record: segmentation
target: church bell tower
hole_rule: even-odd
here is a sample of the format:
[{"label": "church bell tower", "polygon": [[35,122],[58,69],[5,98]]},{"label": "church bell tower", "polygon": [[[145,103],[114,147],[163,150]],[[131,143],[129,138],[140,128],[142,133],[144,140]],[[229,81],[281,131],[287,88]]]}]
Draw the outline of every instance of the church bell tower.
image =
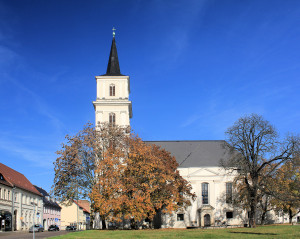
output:
[{"label": "church bell tower", "polygon": [[130,100],[129,102],[130,85],[130,81],[129,76],[123,75],[121,74],[119,64],[117,50],[116,45],[114,27],[113,29],[113,36],[109,58],[108,63],[106,74],[95,77],[97,84],[97,96],[96,101],[93,101],[95,112],[95,124],[96,126],[102,123],[107,122],[113,125],[126,126],[130,126],[130,118],[132,118],[132,105]]}]

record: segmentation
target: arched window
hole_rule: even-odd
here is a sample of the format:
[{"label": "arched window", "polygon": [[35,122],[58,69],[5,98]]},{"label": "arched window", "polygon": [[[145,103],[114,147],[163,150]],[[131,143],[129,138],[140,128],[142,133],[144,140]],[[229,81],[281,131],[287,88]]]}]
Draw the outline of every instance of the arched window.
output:
[{"label": "arched window", "polygon": [[116,119],[115,114],[114,113],[110,113],[109,116],[109,124],[113,126],[115,125]]},{"label": "arched window", "polygon": [[109,93],[110,91],[110,96],[115,96],[115,85],[111,84],[110,86],[110,90]]},{"label": "arched window", "polygon": [[209,204],[208,201],[208,185],[210,184],[206,183],[202,183],[202,204]]}]

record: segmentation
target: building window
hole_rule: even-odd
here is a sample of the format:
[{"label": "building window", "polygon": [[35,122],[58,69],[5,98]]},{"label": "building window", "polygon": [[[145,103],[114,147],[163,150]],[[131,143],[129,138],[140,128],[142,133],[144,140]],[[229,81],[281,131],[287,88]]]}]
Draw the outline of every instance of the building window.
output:
[{"label": "building window", "polygon": [[115,125],[116,118],[114,113],[110,113],[109,116],[109,124],[113,126]]},{"label": "building window", "polygon": [[232,183],[226,183],[226,203],[232,203]]},{"label": "building window", "polygon": [[202,183],[202,204],[208,204],[208,183]]},{"label": "building window", "polygon": [[110,96],[115,96],[115,85],[110,85]]},{"label": "building window", "polygon": [[184,221],[184,214],[177,214],[177,221]]},{"label": "building window", "polygon": [[227,213],[226,211],[226,218],[229,219],[233,218],[233,212],[232,211],[228,211]]}]

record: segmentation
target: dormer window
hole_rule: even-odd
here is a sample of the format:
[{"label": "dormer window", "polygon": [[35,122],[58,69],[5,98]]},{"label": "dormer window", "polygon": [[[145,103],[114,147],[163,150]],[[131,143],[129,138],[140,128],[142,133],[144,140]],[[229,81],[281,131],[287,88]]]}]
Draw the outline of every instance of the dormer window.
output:
[{"label": "dormer window", "polygon": [[114,113],[110,113],[109,116],[109,124],[112,126],[114,126],[116,121],[116,118]]},{"label": "dormer window", "polygon": [[4,180],[4,178],[2,174],[0,172],[0,180]]},{"label": "dormer window", "polygon": [[110,95],[111,96],[115,96],[115,85],[113,84],[110,85],[110,91],[109,89]]}]

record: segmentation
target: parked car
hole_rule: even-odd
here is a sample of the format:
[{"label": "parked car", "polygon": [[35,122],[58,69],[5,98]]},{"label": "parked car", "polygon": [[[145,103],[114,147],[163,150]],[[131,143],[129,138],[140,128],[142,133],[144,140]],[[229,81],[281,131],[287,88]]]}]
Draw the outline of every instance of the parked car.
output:
[{"label": "parked car", "polygon": [[59,227],[56,225],[50,225],[48,229],[48,231],[59,231]]},{"label": "parked car", "polygon": [[35,232],[43,232],[44,230],[43,226],[40,224],[35,224],[35,225],[30,227],[29,229],[29,233],[30,231],[32,234],[33,230]]},{"label": "parked car", "polygon": [[75,226],[67,226],[66,229],[68,231],[73,231],[77,230],[77,227]]}]

